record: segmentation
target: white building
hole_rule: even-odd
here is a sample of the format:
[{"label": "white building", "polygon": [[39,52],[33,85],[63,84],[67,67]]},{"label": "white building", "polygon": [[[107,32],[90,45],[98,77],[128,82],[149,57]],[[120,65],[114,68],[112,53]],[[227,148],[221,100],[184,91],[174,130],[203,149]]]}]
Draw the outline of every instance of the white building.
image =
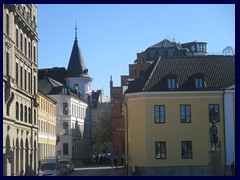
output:
[{"label": "white building", "polygon": [[81,51],[78,45],[77,35],[76,35],[67,70],[64,68],[58,68],[56,67],[48,69],[43,69],[39,70],[39,87],[42,92],[49,95],[53,99],[57,102],[57,126],[56,130],[57,140],[56,154],[59,159],[69,158],[76,162],[80,161],[88,161],[91,157],[91,109],[89,106],[89,102],[91,101],[92,87],[92,83],[93,79],[88,76],[88,71],[85,66]]}]

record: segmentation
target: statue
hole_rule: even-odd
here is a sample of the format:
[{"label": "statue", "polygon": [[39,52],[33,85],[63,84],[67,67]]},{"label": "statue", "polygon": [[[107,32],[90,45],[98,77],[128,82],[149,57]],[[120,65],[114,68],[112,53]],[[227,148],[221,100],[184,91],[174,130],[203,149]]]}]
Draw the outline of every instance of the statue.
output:
[{"label": "statue", "polygon": [[219,132],[219,130],[217,126],[216,127],[216,122],[215,119],[212,123],[212,124],[209,130],[209,134],[211,143],[211,149],[213,150],[217,150],[217,146],[219,138],[218,134]]}]

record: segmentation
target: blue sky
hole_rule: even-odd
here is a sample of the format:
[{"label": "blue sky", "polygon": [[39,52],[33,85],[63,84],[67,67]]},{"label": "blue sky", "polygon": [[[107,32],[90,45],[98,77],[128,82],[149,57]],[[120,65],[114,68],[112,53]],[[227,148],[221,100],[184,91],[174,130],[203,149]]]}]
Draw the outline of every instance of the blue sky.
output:
[{"label": "blue sky", "polygon": [[39,53],[38,57],[38,61],[39,68],[63,67],[67,68],[75,36],[75,22],[77,21],[78,33],[78,42],[82,52],[85,64],[89,71],[89,75],[94,79],[93,84],[93,89],[95,90],[104,88],[105,95],[109,96],[109,85],[110,75],[112,75],[114,86],[120,86],[120,75],[128,75],[128,64],[132,64],[136,58],[136,53],[144,51],[150,46],[155,44],[165,39],[174,40],[177,42],[183,43],[195,41],[200,41],[207,42],[207,50],[209,53],[214,52],[221,52],[226,46],[233,46],[235,49],[235,5],[199,4],[190,5],[184,4],[170,5],[164,4],[132,4],[111,5],[103,4],[94,5],[82,4],[38,4],[38,34],[40,40],[38,46]]}]

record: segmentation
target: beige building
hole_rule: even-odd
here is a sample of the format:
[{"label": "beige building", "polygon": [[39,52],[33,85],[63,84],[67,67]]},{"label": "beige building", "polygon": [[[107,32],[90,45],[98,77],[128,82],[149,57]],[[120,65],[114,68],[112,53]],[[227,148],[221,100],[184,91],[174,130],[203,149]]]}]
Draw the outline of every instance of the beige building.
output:
[{"label": "beige building", "polygon": [[33,175],[37,173],[38,165],[38,151],[37,147],[38,141],[37,106],[38,106],[37,93],[37,83],[38,45],[37,22],[37,5],[33,4],[5,4],[2,6],[3,10],[3,175],[8,176],[17,175],[21,170],[27,175]]},{"label": "beige building", "polygon": [[216,153],[219,153],[221,170],[220,175],[230,175],[230,163],[235,161],[235,85],[235,56],[199,56],[195,57],[161,58],[153,63],[142,77],[130,83],[125,95],[123,105],[125,117],[126,129],[126,148],[128,157],[129,174],[133,173],[137,175],[209,175],[209,157],[211,154],[211,147],[209,135],[209,130],[211,123],[215,120],[219,129],[219,141]]},{"label": "beige building", "polygon": [[39,91],[38,92],[39,99],[38,118],[39,131],[38,136],[38,141],[39,159],[38,157],[39,163],[44,159],[50,157],[56,157],[56,125],[57,121],[56,114],[56,102],[46,95],[45,95]]}]

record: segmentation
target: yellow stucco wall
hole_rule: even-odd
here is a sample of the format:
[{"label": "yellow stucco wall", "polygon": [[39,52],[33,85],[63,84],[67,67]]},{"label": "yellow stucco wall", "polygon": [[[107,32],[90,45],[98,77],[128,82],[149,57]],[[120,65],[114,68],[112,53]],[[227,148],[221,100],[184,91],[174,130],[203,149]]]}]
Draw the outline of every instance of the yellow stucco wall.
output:
[{"label": "yellow stucco wall", "polygon": [[[220,122],[216,124],[219,128],[221,145],[221,163],[224,164],[224,140],[223,117],[223,98],[221,93],[185,93],[148,93],[127,96],[128,118],[128,122],[129,126],[128,131],[129,142],[128,146],[129,154],[131,157],[130,165],[143,166],[199,166],[203,165],[204,166],[208,165],[208,154],[210,147],[209,132],[209,128],[211,125],[209,122],[209,104],[220,104]],[[191,105],[191,123],[180,123],[180,104],[187,104]],[[155,141],[166,141],[167,159],[155,159]],[[165,105],[165,124],[155,124],[154,119],[154,105]],[[182,159],[181,154],[181,141],[192,141],[192,150],[193,152],[192,159]]]}]

